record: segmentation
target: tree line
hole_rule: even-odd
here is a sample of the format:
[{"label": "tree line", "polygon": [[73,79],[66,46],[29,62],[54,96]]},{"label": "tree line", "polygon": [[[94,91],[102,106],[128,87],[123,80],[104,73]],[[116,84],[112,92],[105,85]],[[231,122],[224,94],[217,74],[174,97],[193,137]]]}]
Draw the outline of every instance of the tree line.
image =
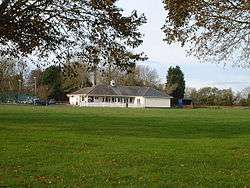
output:
[{"label": "tree line", "polygon": [[198,89],[198,90],[194,88],[186,87],[185,78],[184,74],[179,66],[175,66],[177,67],[171,67],[168,69],[167,76],[167,81],[165,87],[165,92],[173,97],[173,105],[178,105],[178,100],[181,99],[191,99],[194,105],[197,106],[230,106],[234,105],[245,106],[250,106],[250,87],[244,89],[240,92],[234,93],[231,88],[227,89],[221,89],[214,87],[205,87]]},{"label": "tree line", "polygon": [[186,88],[185,95],[185,97],[190,98],[193,100],[194,105],[199,106],[231,106],[235,105],[244,106],[250,106],[250,88],[246,88],[241,91],[236,93],[231,90],[233,89],[221,89],[214,87],[205,87],[198,89],[198,90],[194,88]]},{"label": "tree line", "polygon": [[[147,56],[142,52],[135,51],[143,42],[143,35],[140,31],[140,27],[147,22],[145,14],[139,15],[136,10],[125,16],[121,7],[117,6],[117,0],[56,0],[52,1],[44,0],[35,1],[25,0],[1,0],[0,5],[0,56],[8,61],[15,58],[17,61],[10,63],[8,68],[5,64],[1,66],[0,74],[1,90],[9,89],[15,91],[24,90],[24,66],[33,62],[47,67],[53,65],[47,70],[36,70],[44,75],[42,81],[36,81],[44,86],[36,90],[58,92],[56,96],[61,95],[62,89],[68,92],[81,86],[88,85],[89,81],[79,81],[74,69],[78,66],[88,67],[79,70],[87,77],[90,72],[95,72],[94,81],[98,80],[98,73],[102,77],[101,81],[116,77],[119,82],[125,85],[146,85],[155,81],[155,76],[150,76],[141,72],[150,71],[145,69],[140,71],[136,68],[135,63],[146,60]],[[200,59],[211,60],[218,62],[234,62],[238,65],[250,66],[249,49],[250,3],[246,0],[209,1],[197,0],[162,0],[166,13],[166,21],[162,29],[165,35],[165,41],[169,44],[178,42],[183,46],[187,46],[192,54]],[[174,96],[174,103],[184,96],[185,84],[184,77],[178,73],[180,68],[176,67],[169,71],[165,92]],[[74,58],[79,59],[85,64],[70,64]],[[64,79],[56,79],[47,72],[52,72],[61,76]],[[49,78],[55,79],[55,83],[49,83]],[[161,84],[153,83],[156,88]],[[61,64],[57,68],[54,64]],[[75,82],[72,87],[71,81]]]},{"label": "tree line", "polygon": [[10,59],[0,58],[0,93],[24,93],[36,96],[42,99],[54,99],[58,101],[67,101],[67,96],[65,95],[86,87],[91,87],[95,84],[103,84],[108,85],[112,79],[119,85],[134,86],[148,86],[157,88],[162,90],[162,84],[160,84],[160,80],[156,70],[149,68],[148,66],[136,65],[135,64],[128,69],[124,70],[119,68],[116,66],[96,69],[95,71],[91,70],[91,67],[86,63],[79,60],[73,60],[70,62],[59,65],[52,65],[45,68],[37,67],[30,70],[28,65],[24,63],[23,65],[15,59]]},{"label": "tree line", "polygon": [[196,106],[228,106],[237,105],[246,106],[250,105],[250,88],[246,88],[241,92],[235,93],[230,89],[219,89],[215,87],[205,87],[198,90],[194,88],[186,87],[185,76],[183,72],[179,66],[169,68],[166,77],[166,83],[163,84],[156,70],[152,69],[147,66],[133,64],[130,68],[125,70],[121,69],[116,66],[100,67],[94,71],[90,68],[89,64],[76,59],[61,65],[52,65],[45,68],[37,67],[29,70],[30,67],[24,62],[19,62],[15,59],[4,58],[0,58],[0,93],[24,93],[36,96],[42,99],[54,99],[58,101],[67,101],[67,96],[65,95],[86,87],[91,87],[95,84],[100,84],[109,85],[111,80],[115,80],[117,85],[132,86],[142,86],[153,87],[173,97],[173,105],[178,105],[178,99],[190,98]]}]

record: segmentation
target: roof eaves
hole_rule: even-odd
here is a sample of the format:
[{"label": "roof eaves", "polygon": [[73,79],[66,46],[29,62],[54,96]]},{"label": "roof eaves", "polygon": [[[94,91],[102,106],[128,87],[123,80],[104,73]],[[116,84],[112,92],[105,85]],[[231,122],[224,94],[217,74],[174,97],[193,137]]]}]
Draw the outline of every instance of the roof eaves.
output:
[{"label": "roof eaves", "polygon": [[144,96],[144,98],[163,98],[172,99],[174,97],[170,96]]}]

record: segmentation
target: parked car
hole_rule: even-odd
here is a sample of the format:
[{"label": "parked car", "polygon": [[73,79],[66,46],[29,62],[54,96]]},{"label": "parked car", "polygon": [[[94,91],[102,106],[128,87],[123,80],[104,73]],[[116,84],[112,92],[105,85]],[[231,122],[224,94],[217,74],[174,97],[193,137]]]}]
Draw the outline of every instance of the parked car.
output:
[{"label": "parked car", "polygon": [[55,103],[57,102],[53,99],[49,99],[51,100],[48,100],[48,104],[51,105],[57,104]]},{"label": "parked car", "polygon": [[47,100],[39,99],[34,99],[33,102],[34,100],[34,105],[48,105],[48,101]]},{"label": "parked car", "polygon": [[40,99],[34,99],[33,102],[34,105],[52,105],[56,104],[56,101],[53,99],[46,100]]},{"label": "parked car", "polygon": [[37,98],[35,99],[33,99],[33,104],[36,105],[39,103],[39,99]]}]

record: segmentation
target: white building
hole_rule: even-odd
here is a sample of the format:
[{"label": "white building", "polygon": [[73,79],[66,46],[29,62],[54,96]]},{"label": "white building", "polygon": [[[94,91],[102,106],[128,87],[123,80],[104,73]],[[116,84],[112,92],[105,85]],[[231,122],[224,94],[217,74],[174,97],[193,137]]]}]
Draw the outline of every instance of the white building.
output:
[{"label": "white building", "polygon": [[147,108],[171,108],[171,99],[172,97],[153,88],[149,87],[127,86],[116,86],[114,82],[109,85],[99,85],[92,87],[84,88],[80,90],[73,93],[66,95],[69,97],[69,101],[71,105],[85,107],[124,107]]}]

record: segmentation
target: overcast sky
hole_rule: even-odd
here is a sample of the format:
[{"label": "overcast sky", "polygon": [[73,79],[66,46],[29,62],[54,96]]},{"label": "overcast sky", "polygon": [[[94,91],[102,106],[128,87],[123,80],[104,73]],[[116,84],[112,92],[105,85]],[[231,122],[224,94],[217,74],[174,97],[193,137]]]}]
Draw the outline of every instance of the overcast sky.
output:
[{"label": "overcast sky", "polygon": [[165,81],[166,73],[168,68],[172,65],[179,65],[182,69],[185,75],[186,81],[188,86],[198,88],[206,86],[215,86],[221,88],[231,88],[238,91],[250,85],[250,69],[237,68],[233,68],[230,66],[218,65],[205,62],[202,63],[197,61],[194,57],[186,57],[185,49],[181,48],[178,44],[174,45],[169,45],[163,41],[164,36],[161,30],[165,20],[165,13],[162,2],[161,0],[119,0],[119,6],[123,8],[126,13],[131,11],[135,9],[139,11],[139,13],[145,13],[145,14],[149,22],[142,27],[142,31],[145,35],[144,39],[144,43],[139,49],[143,51],[148,55],[149,59],[147,62],[143,63],[157,70],[158,73],[162,80]]}]

